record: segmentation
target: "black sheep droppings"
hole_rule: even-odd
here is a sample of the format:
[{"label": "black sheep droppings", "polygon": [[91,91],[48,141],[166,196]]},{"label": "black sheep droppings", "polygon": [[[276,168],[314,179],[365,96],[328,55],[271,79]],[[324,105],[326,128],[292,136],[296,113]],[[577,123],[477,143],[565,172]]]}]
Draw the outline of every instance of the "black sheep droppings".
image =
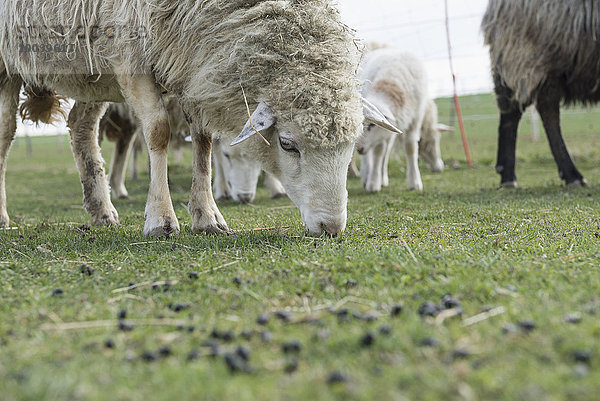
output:
[{"label": "black sheep droppings", "polygon": [[172,353],[170,346],[166,345],[159,347],[158,354],[162,357],[167,357],[171,355]]},{"label": "black sheep droppings", "polygon": [[157,358],[156,354],[150,351],[144,351],[140,357],[142,360],[148,362],[152,362],[156,360]]},{"label": "black sheep droppings", "polygon": [[64,291],[60,288],[56,288],[58,289],[54,289],[51,294],[53,295],[51,296],[56,296],[63,295],[64,293]]},{"label": "black sheep droppings", "polygon": [[392,330],[391,326],[387,325],[383,325],[379,327],[379,333],[383,335],[388,336],[392,334]]},{"label": "black sheep droppings", "polygon": [[420,345],[424,347],[436,347],[440,344],[438,340],[432,337],[426,337],[421,340]]},{"label": "black sheep droppings", "polygon": [[198,279],[199,277],[199,273],[196,271],[192,271],[188,272],[188,278],[193,279]]},{"label": "black sheep droppings", "polygon": [[94,269],[90,266],[86,264],[81,264],[79,268],[79,269],[82,274],[86,274],[89,276],[93,275],[94,271]]},{"label": "black sheep droppings", "polygon": [[527,319],[525,320],[520,321],[516,324],[525,332],[529,332],[533,331],[536,327],[536,325],[534,321]]},{"label": "black sheep droppings", "polygon": [[104,346],[109,349],[111,349],[115,348],[115,344],[113,340],[111,339],[106,339],[104,342]]},{"label": "black sheep droppings", "polygon": [[571,355],[574,361],[582,363],[589,364],[589,363],[591,359],[591,352],[586,350],[576,350],[571,353]]},{"label": "black sheep droppings", "polygon": [[289,312],[285,311],[278,311],[274,313],[274,314],[276,318],[285,322],[288,322],[291,318],[291,316]]},{"label": "black sheep droppings", "polygon": [[564,317],[565,322],[573,324],[577,324],[581,322],[581,315],[577,313],[572,313],[574,314],[569,314]]},{"label": "black sheep droppings", "polygon": [[399,304],[395,305],[394,305],[391,310],[391,316],[394,317],[398,316],[403,310],[403,305]]},{"label": "black sheep droppings", "polygon": [[454,298],[453,298],[451,294],[445,294],[442,298],[442,303],[446,309],[448,309],[457,308],[461,306],[460,302]]},{"label": "black sheep droppings", "polygon": [[224,358],[226,364],[228,368],[231,373],[240,372],[251,372],[251,370],[247,363],[236,355],[235,354],[227,353]]},{"label": "black sheep droppings", "polygon": [[283,343],[281,347],[282,352],[286,354],[297,353],[301,352],[302,346],[302,345],[300,341],[296,340],[292,341],[291,341]]},{"label": "black sheep droppings", "polygon": [[375,341],[375,334],[371,332],[368,332],[362,336],[360,340],[360,345],[364,347],[369,347],[373,345]]},{"label": "black sheep droppings", "polygon": [[441,311],[441,310],[440,306],[430,301],[426,301],[426,302],[422,304],[419,308],[418,312],[420,316],[430,316],[434,317],[438,315]]},{"label": "black sheep droppings", "polygon": [[238,286],[242,284],[242,280],[239,276],[235,276],[232,281],[234,284],[238,285]]},{"label": "black sheep droppings", "polygon": [[127,310],[125,309],[121,309],[118,313],[118,319],[125,319],[127,316]]},{"label": "black sheep droppings", "polygon": [[327,383],[331,385],[334,384],[340,383],[344,383],[348,382],[348,377],[344,374],[338,371],[331,372],[327,379]]},{"label": "black sheep droppings", "polygon": [[133,330],[134,326],[133,324],[123,320],[119,320],[118,325],[118,329],[122,331],[129,331]]},{"label": "black sheep droppings", "polygon": [[353,279],[349,279],[348,281],[347,279],[346,286],[348,288],[353,288],[357,286],[357,281]]},{"label": "black sheep droppings", "polygon": [[269,323],[270,317],[268,313],[264,313],[260,315],[259,315],[256,321],[258,325],[265,325]]},{"label": "black sheep droppings", "polygon": [[249,360],[251,352],[249,348],[241,345],[236,348],[235,354],[244,361],[247,362]]}]

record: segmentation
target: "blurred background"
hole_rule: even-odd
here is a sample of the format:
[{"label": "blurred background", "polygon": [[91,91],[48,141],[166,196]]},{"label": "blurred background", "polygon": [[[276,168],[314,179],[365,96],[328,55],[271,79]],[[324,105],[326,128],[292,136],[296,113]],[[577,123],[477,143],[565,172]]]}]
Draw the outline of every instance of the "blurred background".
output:
[{"label": "blurred background", "polygon": [[[371,41],[387,43],[395,47],[411,51],[425,62],[430,80],[430,93],[434,98],[452,96],[452,83],[448,55],[444,0],[368,0],[338,0],[339,8],[347,25],[357,30],[358,37]],[[462,95],[492,92],[492,87],[488,53],[483,44],[483,37],[479,28],[488,0],[448,0],[448,10],[450,34],[458,94]]]}]

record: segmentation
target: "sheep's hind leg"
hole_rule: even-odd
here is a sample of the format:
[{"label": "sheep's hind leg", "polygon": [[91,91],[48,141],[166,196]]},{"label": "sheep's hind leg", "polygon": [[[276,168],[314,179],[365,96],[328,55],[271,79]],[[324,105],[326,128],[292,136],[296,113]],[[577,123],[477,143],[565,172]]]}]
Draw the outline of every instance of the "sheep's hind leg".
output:
[{"label": "sheep's hind leg", "polygon": [[111,164],[109,175],[109,181],[113,197],[117,199],[124,199],[129,198],[128,192],[125,186],[125,175],[127,160],[132,148],[133,142],[134,130],[123,129],[122,134],[116,142]]},{"label": "sheep's hind leg", "polygon": [[560,91],[551,83],[544,85],[537,98],[537,108],[543,123],[553,156],[558,167],[560,179],[563,179],[568,186],[586,186],[586,181],[575,165],[570,155],[562,136],[560,125]]},{"label": "sheep's hind leg", "polygon": [[192,219],[192,230],[195,232],[204,232],[210,234],[222,233],[230,231],[214,200],[211,185],[211,154],[212,140],[211,136],[192,124],[191,129],[192,133],[193,163],[193,176],[188,209]]},{"label": "sheep's hind leg", "polygon": [[173,208],[168,183],[167,171],[168,151],[168,146],[170,138],[170,127],[167,112],[160,93],[152,75],[137,75],[133,76],[125,74],[118,77],[126,102],[131,106],[141,122],[145,140],[148,148],[150,163],[150,183],[145,211],[144,235],[149,236],[167,237],[173,234],[178,234],[180,230],[179,224]]},{"label": "sheep's hind leg", "polygon": [[98,143],[98,135],[99,121],[108,106],[104,103],[90,103],[76,102],[69,115],[68,122],[71,139],[71,146],[78,170],[83,189],[85,210],[90,214],[92,225],[111,225],[119,223],[117,211],[111,203],[108,183],[104,169],[104,164]]},{"label": "sheep's hind leg", "polygon": [[8,227],[9,223],[9,217],[7,211],[5,185],[5,176],[7,156],[16,131],[16,115],[19,102],[19,94],[21,82],[17,80],[10,80],[5,72],[0,72],[0,228]]}]

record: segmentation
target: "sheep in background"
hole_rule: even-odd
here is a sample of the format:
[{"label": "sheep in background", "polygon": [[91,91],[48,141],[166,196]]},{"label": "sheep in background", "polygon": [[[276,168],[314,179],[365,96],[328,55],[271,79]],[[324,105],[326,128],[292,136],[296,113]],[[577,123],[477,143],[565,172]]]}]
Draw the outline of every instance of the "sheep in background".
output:
[{"label": "sheep in background", "polygon": [[[218,135],[213,135],[213,154],[214,176],[213,187],[216,200],[232,199],[237,202],[246,203],[252,202],[255,196],[258,179],[261,172],[261,167],[260,163],[245,152],[243,145],[233,146],[219,139]],[[286,195],[285,190],[279,181],[272,175],[266,172],[264,173],[264,184],[269,191],[270,198],[278,198]]]},{"label": "sheep in background", "polygon": [[[118,214],[111,202],[97,139],[98,123],[106,108],[106,101],[129,103],[141,121],[151,160],[151,178],[146,206],[144,232],[148,236],[167,236],[179,232],[179,224],[173,208],[167,182],[167,150],[170,134],[167,111],[162,101],[162,88],[178,97],[190,126],[194,153],[193,176],[189,207],[194,232],[218,233],[230,231],[213,198],[211,187],[211,132],[224,132],[232,139],[242,130],[232,144],[247,141],[247,147],[264,168],[280,180],[289,196],[300,209],[303,221],[311,234],[338,234],[345,229],[347,199],[346,176],[355,140],[360,133],[363,116],[363,107],[354,74],[359,55],[350,30],[343,23],[329,0],[232,1],[85,0],[85,7],[81,7],[82,0],[4,0],[0,5],[0,106],[4,118],[0,130],[0,225],[8,225],[4,192],[4,168],[9,146],[14,136],[15,118],[19,90],[23,83],[47,89],[46,95],[31,99],[30,110],[39,110],[42,103],[48,109],[56,104],[56,92],[77,100],[68,118],[73,148],[84,192],[84,206],[91,216],[93,224],[118,224]],[[50,43],[58,37],[64,43],[73,43],[74,51],[20,54],[21,43]],[[367,119],[395,130],[382,114],[372,107],[365,107]]]},{"label": "sheep in background", "polygon": [[568,185],[586,185],[585,180],[574,164],[563,139],[560,126],[560,102],[569,105],[578,103],[591,104],[600,101],[600,48],[597,43],[600,36],[600,9],[596,1],[490,0],[481,25],[485,41],[489,48],[497,103],[500,113],[498,148],[496,170],[501,176],[501,187],[517,187],[515,168],[517,130],[523,112],[528,105],[534,103],[541,117],[560,178]]},{"label": "sheep in background", "polygon": [[[405,133],[400,139],[403,143],[407,162],[407,182],[410,190],[423,190],[418,163],[419,153],[427,162],[433,171],[441,171],[443,167],[439,147],[441,125],[437,125],[437,109],[427,93],[427,81],[424,64],[412,54],[388,47],[377,46],[374,50],[368,51],[364,57],[358,75],[363,84],[362,93],[365,98],[383,112],[386,118]],[[373,124],[368,124],[356,144],[356,148],[361,156],[361,179],[367,192],[377,192],[389,184],[388,171],[388,163],[396,135]],[[419,151],[419,141],[422,141],[423,150]]]}]

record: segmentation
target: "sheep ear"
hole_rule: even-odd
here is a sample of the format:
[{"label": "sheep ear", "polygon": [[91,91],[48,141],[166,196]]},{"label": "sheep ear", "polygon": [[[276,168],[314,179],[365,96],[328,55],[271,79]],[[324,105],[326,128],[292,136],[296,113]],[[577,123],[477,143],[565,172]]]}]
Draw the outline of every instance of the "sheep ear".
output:
[{"label": "sheep ear", "polygon": [[275,123],[275,117],[272,111],[264,102],[260,102],[255,111],[245,125],[241,133],[233,141],[229,146],[233,146],[242,142],[249,138],[253,135],[270,127]]},{"label": "sheep ear", "polygon": [[438,123],[436,126],[437,129],[441,132],[452,132],[454,131],[454,127],[449,126],[444,124]]},{"label": "sheep ear", "polygon": [[363,111],[366,122],[372,123],[390,131],[399,134],[403,134],[403,132],[394,126],[376,106],[363,97],[362,99],[363,105]]}]

